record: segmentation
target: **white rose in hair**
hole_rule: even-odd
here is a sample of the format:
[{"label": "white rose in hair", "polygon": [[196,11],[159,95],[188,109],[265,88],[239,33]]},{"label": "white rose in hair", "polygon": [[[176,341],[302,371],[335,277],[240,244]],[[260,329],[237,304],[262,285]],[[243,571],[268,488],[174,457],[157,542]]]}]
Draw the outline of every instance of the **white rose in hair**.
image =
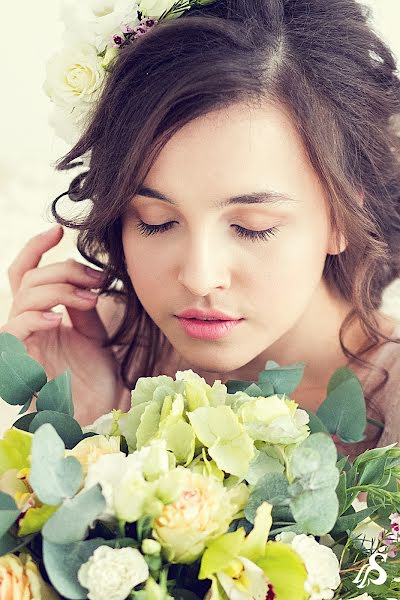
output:
[{"label": "white rose in hair", "polygon": [[89,590],[87,597],[91,600],[124,600],[129,594],[134,587],[146,581],[149,576],[149,571],[147,563],[141,553],[136,549],[129,547],[118,549],[114,549],[107,546],[100,546],[94,552],[88,561],[81,566],[78,572],[78,579],[81,585]]},{"label": "white rose in hair", "polygon": [[68,47],[51,57],[47,64],[47,76],[44,85],[44,91],[56,105],[71,109],[77,107],[83,108],[85,104],[90,105],[98,98],[106,73],[102,65],[102,58],[98,56],[95,48],[87,43],[79,46]]},{"label": "white rose in hair", "polygon": [[125,26],[135,27],[139,22],[137,15],[138,7],[137,2],[130,0],[87,0],[84,2],[76,2],[76,0],[64,0],[62,11],[62,20],[66,23],[67,29],[66,37],[67,41],[72,31],[74,36],[86,41],[95,46],[98,52],[102,52],[107,46],[111,44],[111,39],[114,34],[121,33],[121,28]]}]

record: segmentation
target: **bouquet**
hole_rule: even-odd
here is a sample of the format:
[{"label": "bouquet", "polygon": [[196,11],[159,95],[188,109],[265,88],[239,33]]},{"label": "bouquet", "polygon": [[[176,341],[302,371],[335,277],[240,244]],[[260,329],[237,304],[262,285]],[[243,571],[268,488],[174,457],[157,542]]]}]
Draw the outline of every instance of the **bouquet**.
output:
[{"label": "bouquet", "polygon": [[[229,381],[226,385],[217,380],[212,386],[191,370],[177,372],[174,379],[165,375],[139,378],[132,394],[132,408],[126,413],[116,409],[83,429],[73,417],[70,370],[48,381],[43,367],[28,355],[24,345],[11,334],[0,334],[0,396],[8,403],[22,406],[18,419],[0,441],[0,598],[24,599],[159,600],[249,600],[400,599],[400,449],[395,444],[366,451],[352,462],[338,453],[331,437],[333,433],[346,442],[361,441],[367,421],[361,384],[349,368],[337,369],[328,385],[327,397],[315,415],[299,408],[292,396],[302,377],[305,364],[299,363],[284,367],[268,360],[257,382]],[[367,501],[361,504],[356,496],[367,492]]]}]

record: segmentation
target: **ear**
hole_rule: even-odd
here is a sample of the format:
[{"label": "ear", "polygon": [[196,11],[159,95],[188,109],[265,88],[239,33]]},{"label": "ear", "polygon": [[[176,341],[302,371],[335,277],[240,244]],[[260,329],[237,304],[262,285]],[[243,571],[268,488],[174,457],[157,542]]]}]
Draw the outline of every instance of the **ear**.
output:
[{"label": "ear", "polygon": [[337,255],[345,251],[347,247],[347,241],[343,234],[336,231],[332,231],[328,245],[327,254],[332,255]]},{"label": "ear", "polygon": [[[347,247],[348,243],[344,235],[340,231],[339,233],[335,228],[331,233],[328,246],[327,254],[333,255],[337,255],[345,251]],[[359,191],[357,195],[357,201],[360,207],[362,207],[364,203],[364,191]]]}]

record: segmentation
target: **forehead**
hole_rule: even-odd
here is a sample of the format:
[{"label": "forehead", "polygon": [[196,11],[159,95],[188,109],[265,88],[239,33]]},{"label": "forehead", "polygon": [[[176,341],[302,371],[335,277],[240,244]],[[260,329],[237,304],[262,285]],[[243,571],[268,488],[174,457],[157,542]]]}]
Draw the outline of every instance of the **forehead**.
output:
[{"label": "forehead", "polygon": [[272,105],[257,107],[242,104],[238,104],[208,114],[192,121],[181,128],[164,146],[150,170],[144,183],[150,187],[158,189],[166,195],[176,199],[182,191],[186,196],[191,189],[196,195],[211,194],[218,199],[261,188],[279,189],[286,182],[304,176],[304,172],[311,169],[302,141],[290,118],[284,110]]}]

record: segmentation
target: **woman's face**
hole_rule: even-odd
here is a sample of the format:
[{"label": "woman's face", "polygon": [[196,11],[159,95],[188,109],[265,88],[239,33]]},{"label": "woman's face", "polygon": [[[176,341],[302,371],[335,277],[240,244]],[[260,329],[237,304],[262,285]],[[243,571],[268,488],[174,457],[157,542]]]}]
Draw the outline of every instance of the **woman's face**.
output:
[{"label": "woman's face", "polygon": [[[134,288],[144,308],[178,353],[195,368],[216,372],[229,372],[248,364],[297,326],[309,311],[324,285],[322,274],[327,253],[336,253],[332,240],[325,196],[320,182],[309,161],[298,134],[285,113],[274,107],[254,108],[239,104],[194,120],[177,132],[164,147],[144,181],[145,190],[134,197],[124,217],[122,238],[127,267]],[[221,311],[241,320],[226,336],[216,339],[200,339],[187,334],[176,315],[189,308]],[[139,229],[141,222],[153,226],[169,223],[167,230],[146,235]],[[243,196],[254,197],[265,193],[264,202],[227,202],[232,198]],[[245,238],[246,231],[267,231],[264,238]],[[171,202],[159,199],[157,195],[167,197]]]}]

